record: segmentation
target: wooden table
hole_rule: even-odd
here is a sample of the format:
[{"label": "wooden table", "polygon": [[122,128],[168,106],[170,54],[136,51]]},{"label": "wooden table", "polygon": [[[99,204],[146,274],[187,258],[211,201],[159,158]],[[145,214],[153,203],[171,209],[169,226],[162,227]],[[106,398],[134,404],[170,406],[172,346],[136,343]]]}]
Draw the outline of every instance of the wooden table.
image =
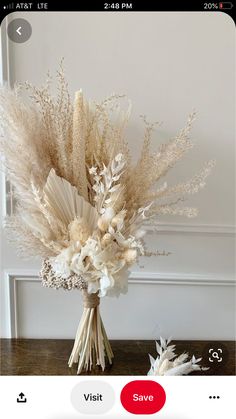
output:
[{"label": "wooden table", "polygon": [[[76,375],[76,365],[71,368],[68,367],[67,363],[73,344],[72,340],[7,339],[1,339],[1,375]],[[94,371],[87,373],[87,375],[146,375],[150,367],[148,353],[156,356],[155,342],[145,340],[141,341],[133,340],[118,340],[110,342],[115,356],[113,365],[109,367],[103,372],[97,367]],[[210,370],[198,373],[194,373],[194,375],[235,375],[235,346],[234,342],[224,341],[219,342],[197,341],[173,341],[176,346],[176,352],[179,353],[186,351],[191,355],[198,357],[203,357],[202,366],[210,366]],[[220,344],[223,349],[223,359],[220,364],[216,359],[210,365],[208,352],[211,347],[218,348]]]}]

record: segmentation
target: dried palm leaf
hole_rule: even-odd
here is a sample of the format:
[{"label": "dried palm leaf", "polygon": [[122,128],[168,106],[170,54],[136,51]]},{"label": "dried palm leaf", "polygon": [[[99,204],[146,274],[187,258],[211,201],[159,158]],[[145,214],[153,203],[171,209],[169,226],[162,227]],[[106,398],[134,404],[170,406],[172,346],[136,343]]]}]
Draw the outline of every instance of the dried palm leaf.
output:
[{"label": "dried palm leaf", "polygon": [[92,230],[96,229],[99,215],[96,209],[78,193],[78,189],[70,184],[69,182],[62,178],[56,175],[56,171],[52,168],[48,176],[47,181],[43,190],[44,199],[47,204],[55,215],[57,217],[67,226],[76,218],[79,217],[86,219],[87,222]]}]

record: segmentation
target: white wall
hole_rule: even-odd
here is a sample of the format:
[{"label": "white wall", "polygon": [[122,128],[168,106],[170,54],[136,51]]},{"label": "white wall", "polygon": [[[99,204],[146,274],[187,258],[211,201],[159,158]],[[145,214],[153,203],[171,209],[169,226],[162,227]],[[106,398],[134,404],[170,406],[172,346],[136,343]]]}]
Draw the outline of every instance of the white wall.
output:
[{"label": "white wall", "polygon": [[[24,44],[15,44],[8,40],[8,67],[4,73],[11,82],[28,80],[36,84],[42,83],[48,70],[55,72],[61,57],[65,58],[66,73],[72,92],[82,87],[87,97],[99,100],[113,92],[124,93],[133,101],[133,113],[127,133],[134,158],[142,139],[143,126],[138,115],[146,114],[150,120],[164,121],[152,140],[155,146],[171,137],[184,125],[188,114],[194,108],[199,113],[192,134],[197,146],[168,176],[168,182],[189,178],[207,160],[213,158],[217,160],[217,166],[208,181],[207,188],[191,199],[191,203],[200,209],[199,218],[192,220],[163,217],[160,233],[148,234],[147,239],[150,248],[170,251],[171,255],[167,257],[150,258],[140,261],[141,267],[133,267],[128,295],[117,300],[103,299],[102,310],[110,338],[157,338],[159,334],[184,339],[233,339],[235,327],[234,320],[235,301],[233,284],[235,279],[234,239],[235,223],[235,167],[234,124],[235,48],[234,41],[235,29],[233,21],[224,13],[130,13],[13,13],[8,18],[8,22],[16,17],[24,17],[31,23],[33,30],[31,39]],[[66,293],[43,289],[37,280],[38,262],[24,262],[16,257],[14,249],[10,248],[2,236],[2,291],[1,296],[3,320],[2,335],[7,336],[16,334],[28,337],[73,337],[81,309],[80,298],[77,292]],[[4,201],[4,190],[1,194]]]}]

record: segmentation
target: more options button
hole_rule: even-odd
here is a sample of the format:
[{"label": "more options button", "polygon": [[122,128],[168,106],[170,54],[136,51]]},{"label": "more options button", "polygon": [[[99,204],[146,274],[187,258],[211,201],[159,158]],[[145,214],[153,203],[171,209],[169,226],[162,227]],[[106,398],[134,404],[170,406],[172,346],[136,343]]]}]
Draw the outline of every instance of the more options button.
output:
[{"label": "more options button", "polygon": [[113,389],[108,383],[101,381],[94,381],[84,381],[77,384],[73,389],[71,395],[71,402],[73,406],[79,413],[92,415],[97,414],[104,414],[110,410],[113,406],[115,401],[115,394]]},{"label": "more options button", "polygon": [[124,409],[133,414],[152,414],[156,413],[162,409],[165,403],[166,399],[166,395],[165,391],[161,385],[154,381],[148,380],[136,380],[132,381],[125,385],[121,392],[120,398],[122,405]]}]

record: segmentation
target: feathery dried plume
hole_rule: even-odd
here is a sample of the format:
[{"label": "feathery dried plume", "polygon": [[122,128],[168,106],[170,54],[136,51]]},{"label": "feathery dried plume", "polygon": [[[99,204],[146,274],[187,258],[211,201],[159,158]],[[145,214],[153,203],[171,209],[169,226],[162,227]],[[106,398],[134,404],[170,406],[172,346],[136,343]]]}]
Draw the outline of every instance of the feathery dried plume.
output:
[{"label": "feathery dried plume", "polygon": [[[119,286],[120,272],[132,262],[136,261],[140,254],[148,253],[144,248],[143,236],[145,232],[141,227],[162,215],[180,215],[192,217],[197,215],[197,209],[180,205],[188,196],[197,192],[205,186],[206,178],[214,165],[213,161],[208,162],[199,174],[195,175],[191,180],[170,186],[162,180],[165,175],[185,154],[193,145],[189,138],[190,131],[195,117],[195,113],[190,114],[186,125],[175,138],[160,146],[157,152],[151,152],[151,138],[158,123],[151,124],[144,116],[145,132],[140,157],[135,164],[132,164],[124,130],[129,118],[131,106],[129,102],[127,110],[122,110],[121,105],[124,96],[114,94],[99,103],[86,101],[81,90],[75,93],[75,102],[71,102],[62,62],[57,75],[57,94],[54,98],[50,92],[51,80],[49,77],[44,87],[38,88],[26,82],[25,86],[30,95],[31,102],[24,101],[17,89],[13,91],[2,89],[0,93],[1,123],[1,149],[5,168],[9,179],[12,183],[17,204],[14,217],[6,219],[7,228],[20,249],[25,248],[25,253],[34,254],[44,257],[48,252],[56,257],[71,247],[68,272],[85,272],[94,292],[100,289],[101,283],[105,284],[107,294],[118,285],[117,292],[122,292]],[[114,265],[109,259],[111,252],[116,252],[119,256]],[[88,235],[80,224],[88,220],[90,227]],[[75,237],[83,237],[82,243],[76,244]],[[78,252],[84,254],[84,260],[75,257]],[[104,281],[104,271],[108,280]]]},{"label": "feathery dried plume", "polygon": [[151,367],[147,375],[154,376],[174,376],[187,375],[195,371],[205,371],[210,368],[203,367],[198,363],[203,359],[201,358],[196,359],[194,354],[190,360],[188,360],[189,356],[188,353],[183,352],[180,356],[175,353],[175,345],[170,345],[171,339],[166,340],[160,337],[160,344],[156,342],[157,357],[155,360],[149,353],[150,364],[151,362]]}]

